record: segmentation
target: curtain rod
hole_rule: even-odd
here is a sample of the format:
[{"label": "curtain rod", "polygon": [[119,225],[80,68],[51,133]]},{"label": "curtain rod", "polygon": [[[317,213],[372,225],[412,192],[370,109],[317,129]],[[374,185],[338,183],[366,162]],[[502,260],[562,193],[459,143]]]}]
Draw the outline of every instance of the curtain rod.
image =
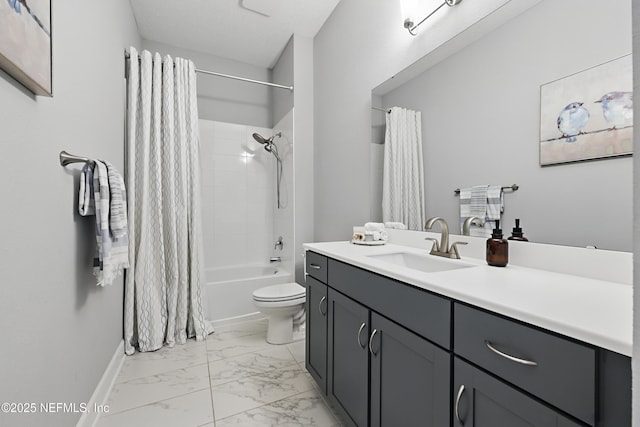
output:
[{"label": "curtain rod", "polygon": [[[285,89],[291,91],[295,90],[293,86],[288,86],[267,82],[236,76],[231,75],[227,74],[219,73],[207,70],[204,70],[196,68],[195,71],[199,73],[217,76],[246,82],[264,85],[277,88]],[[125,52],[125,59],[129,60],[130,56],[128,52]]]},{"label": "curtain rod", "polygon": [[381,111],[386,113],[390,113],[391,111],[391,109],[387,109],[375,107],[372,106],[371,108],[375,110]]}]

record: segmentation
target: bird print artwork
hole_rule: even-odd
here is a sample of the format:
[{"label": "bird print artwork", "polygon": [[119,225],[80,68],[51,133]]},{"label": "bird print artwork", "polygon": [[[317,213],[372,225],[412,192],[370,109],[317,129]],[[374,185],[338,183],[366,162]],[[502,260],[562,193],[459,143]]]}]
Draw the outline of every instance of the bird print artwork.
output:
[{"label": "bird print artwork", "polygon": [[44,32],[50,37],[50,32],[43,22],[32,10],[29,6],[26,0],[7,0],[10,7],[18,14],[22,14],[22,10],[23,6],[27,12]]},{"label": "bird print artwork", "polygon": [[563,164],[582,161],[627,156],[633,153],[634,142],[633,133],[633,63],[631,53],[624,56],[540,85],[540,105],[539,162],[541,166]]},{"label": "bird print artwork", "polygon": [[564,108],[560,113],[557,119],[557,125],[558,129],[562,134],[561,138],[565,138],[565,141],[569,143],[578,141],[577,140],[576,136],[580,134],[587,123],[589,119],[590,115],[589,111],[585,108],[581,102],[573,102],[564,107]]},{"label": "bird print artwork", "polygon": [[604,94],[600,99],[594,102],[601,104],[603,116],[612,129],[620,129],[633,124],[633,107],[632,92],[615,91]]}]

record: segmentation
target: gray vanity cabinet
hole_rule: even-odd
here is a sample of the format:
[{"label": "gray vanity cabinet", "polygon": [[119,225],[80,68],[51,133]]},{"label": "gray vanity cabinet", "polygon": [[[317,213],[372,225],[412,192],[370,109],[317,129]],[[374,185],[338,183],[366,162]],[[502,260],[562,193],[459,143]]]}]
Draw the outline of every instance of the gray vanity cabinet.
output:
[{"label": "gray vanity cabinet", "polygon": [[617,427],[631,426],[631,358],[464,303],[459,302],[319,254],[307,252],[307,369],[326,393],[328,400],[341,415],[346,425],[362,427],[431,426],[435,427],[572,426]]},{"label": "gray vanity cabinet", "polygon": [[368,426],[369,418],[368,394],[369,388],[369,359],[368,348],[369,326],[369,310],[365,307],[336,291],[330,288],[328,292],[328,311],[329,315],[328,324],[328,373],[327,392],[329,400],[342,414],[343,418],[357,426]]},{"label": "gray vanity cabinet", "polygon": [[454,427],[462,426],[467,427],[495,427],[499,426],[520,427],[577,427],[581,425],[544,405],[532,398],[490,375],[455,357],[454,362],[454,412],[453,423]]},{"label": "gray vanity cabinet", "polygon": [[307,250],[305,256],[306,304],[306,348],[305,367],[317,383],[322,391],[326,394],[327,382],[327,336],[328,318],[327,313],[328,307],[327,266],[327,257]]},{"label": "gray vanity cabinet", "polygon": [[451,354],[425,337],[449,346],[451,301],[427,292],[334,260],[328,259],[328,326],[327,397],[348,425],[361,426],[422,426],[433,427],[450,426]]},{"label": "gray vanity cabinet", "polygon": [[306,300],[306,354],[305,365],[307,370],[317,383],[324,394],[326,394],[327,378],[327,331],[328,289],[327,285],[310,276],[307,276],[306,283],[307,287]]},{"label": "gray vanity cabinet", "polygon": [[450,370],[451,358],[450,354],[415,334],[375,313],[371,313],[371,331],[369,344],[371,369],[371,427],[392,426],[431,426],[436,427],[449,425],[450,416],[449,411]]}]

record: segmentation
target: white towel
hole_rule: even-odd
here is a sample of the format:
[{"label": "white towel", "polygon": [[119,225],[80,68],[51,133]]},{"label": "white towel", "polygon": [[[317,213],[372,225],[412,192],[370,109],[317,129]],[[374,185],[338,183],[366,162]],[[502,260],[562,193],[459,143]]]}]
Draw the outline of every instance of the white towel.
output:
[{"label": "white towel", "polygon": [[386,226],[382,223],[372,222],[369,222],[365,223],[364,227],[366,231],[384,231],[385,227]]},{"label": "white towel", "polygon": [[384,225],[385,228],[390,229],[398,229],[405,230],[408,228],[407,227],[404,223],[398,222],[385,222]]}]

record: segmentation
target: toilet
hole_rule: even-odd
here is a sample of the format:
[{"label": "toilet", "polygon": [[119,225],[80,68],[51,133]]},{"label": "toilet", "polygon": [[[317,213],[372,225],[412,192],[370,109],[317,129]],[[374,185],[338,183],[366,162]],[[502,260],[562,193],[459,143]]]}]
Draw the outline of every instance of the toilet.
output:
[{"label": "toilet", "polygon": [[306,297],[306,289],[302,286],[296,283],[284,283],[260,288],[253,292],[253,297],[254,303],[260,312],[268,316],[267,342],[273,344],[285,344],[293,341],[293,334],[294,318],[299,319],[301,310],[303,309]]}]

